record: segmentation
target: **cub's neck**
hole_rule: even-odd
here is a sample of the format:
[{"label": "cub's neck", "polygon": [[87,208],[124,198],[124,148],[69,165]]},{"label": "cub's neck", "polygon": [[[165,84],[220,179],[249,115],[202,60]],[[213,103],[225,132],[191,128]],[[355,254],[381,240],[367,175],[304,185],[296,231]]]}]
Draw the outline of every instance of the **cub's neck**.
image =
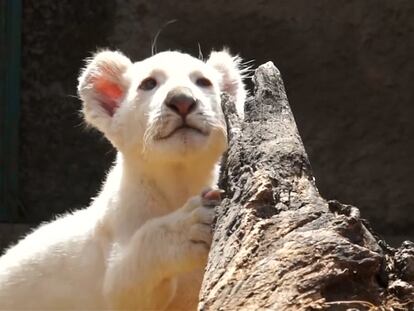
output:
[{"label": "cub's neck", "polygon": [[181,163],[173,163],[169,162],[159,163],[152,163],[139,158],[131,157],[118,153],[116,161],[114,166],[108,175],[102,191],[94,203],[99,205],[103,204],[107,206],[105,216],[115,231],[121,230],[123,235],[128,235],[149,219],[167,214],[183,206],[190,197],[200,194],[202,190],[215,184],[217,180],[218,172],[217,164],[213,161],[207,162],[188,161]]}]

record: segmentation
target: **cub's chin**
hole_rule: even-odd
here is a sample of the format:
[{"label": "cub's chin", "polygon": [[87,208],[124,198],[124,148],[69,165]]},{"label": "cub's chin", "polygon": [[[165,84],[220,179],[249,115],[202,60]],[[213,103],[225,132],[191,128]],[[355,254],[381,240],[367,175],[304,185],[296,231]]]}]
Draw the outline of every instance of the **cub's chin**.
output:
[{"label": "cub's chin", "polygon": [[197,129],[186,127],[179,128],[165,136],[164,137],[154,138],[147,151],[147,156],[154,160],[166,162],[182,162],[192,160],[203,160],[206,158],[216,161],[226,149],[227,145],[227,138],[216,131],[204,132]]},{"label": "cub's chin", "polygon": [[165,152],[165,157],[173,157],[174,154],[180,157],[187,156],[191,156],[196,154],[199,152],[204,152],[207,147],[210,136],[210,133],[204,133],[196,129],[188,127],[183,127],[175,130],[167,135],[159,138],[155,138],[153,142],[153,147],[154,151]]}]

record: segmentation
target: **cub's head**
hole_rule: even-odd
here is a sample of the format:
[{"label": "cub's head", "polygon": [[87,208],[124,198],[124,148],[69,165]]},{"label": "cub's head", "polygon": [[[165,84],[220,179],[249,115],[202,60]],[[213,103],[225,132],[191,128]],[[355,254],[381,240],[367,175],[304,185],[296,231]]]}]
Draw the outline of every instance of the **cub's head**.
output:
[{"label": "cub's head", "polygon": [[87,66],[79,78],[78,92],[83,102],[83,114],[87,122],[101,131],[120,152],[139,155],[150,160],[179,162],[194,157],[207,157],[217,159],[225,150],[227,146],[226,126],[221,106],[220,93],[226,92],[235,98],[238,111],[242,115],[245,93],[239,59],[231,56],[225,51],[211,53],[210,58],[205,62],[183,53],[171,51],[159,53],[145,60],[133,63],[125,56],[119,52],[104,51],[97,54],[87,62]]}]

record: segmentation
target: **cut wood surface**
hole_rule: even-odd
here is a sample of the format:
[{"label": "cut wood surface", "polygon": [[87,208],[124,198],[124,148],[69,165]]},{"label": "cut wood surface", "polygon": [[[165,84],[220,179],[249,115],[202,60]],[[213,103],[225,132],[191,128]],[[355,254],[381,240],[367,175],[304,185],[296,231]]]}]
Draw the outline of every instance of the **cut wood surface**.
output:
[{"label": "cut wood surface", "polygon": [[225,190],[225,198],[218,208],[213,242],[200,295],[199,310],[414,310],[414,243],[405,241],[399,249],[391,248],[373,232],[356,207],[325,200],[318,192],[306,152],[298,132],[279,71],[270,61],[256,70],[253,80],[255,84],[254,95],[246,103],[244,122],[238,118],[234,106],[228,97],[223,96],[223,106],[228,124],[230,147],[223,160],[220,187]]}]

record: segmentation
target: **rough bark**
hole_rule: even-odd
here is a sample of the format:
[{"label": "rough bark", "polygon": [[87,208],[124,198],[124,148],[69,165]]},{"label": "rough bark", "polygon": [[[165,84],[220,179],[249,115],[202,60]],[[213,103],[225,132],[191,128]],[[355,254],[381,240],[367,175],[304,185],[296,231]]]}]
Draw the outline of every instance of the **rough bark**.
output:
[{"label": "rough bark", "polygon": [[328,201],[321,197],[317,189],[308,158],[297,129],[287,98],[279,71],[269,62],[256,69],[254,79],[255,87],[254,96],[247,101],[244,122],[238,119],[233,105],[227,97],[223,97],[225,113],[228,123],[230,148],[223,161],[220,185],[226,192],[226,197],[219,208],[212,247],[200,296],[199,310],[255,310],[259,309],[282,310],[387,310],[414,310],[414,243],[406,242],[398,249],[391,248],[372,231],[366,221],[362,219],[357,208],[334,201]]}]

